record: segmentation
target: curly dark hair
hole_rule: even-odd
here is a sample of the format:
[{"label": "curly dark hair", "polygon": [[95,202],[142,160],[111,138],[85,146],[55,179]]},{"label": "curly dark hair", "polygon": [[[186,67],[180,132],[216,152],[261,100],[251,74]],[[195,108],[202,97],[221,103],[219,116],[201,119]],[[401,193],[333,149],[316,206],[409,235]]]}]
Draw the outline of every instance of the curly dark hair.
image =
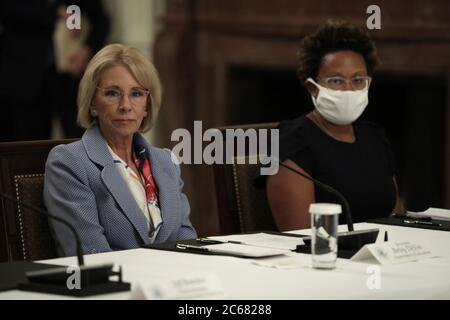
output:
[{"label": "curly dark hair", "polygon": [[300,49],[298,53],[299,61],[298,73],[299,77],[303,83],[308,77],[315,79],[317,76],[324,56],[329,53],[344,50],[350,50],[358,53],[362,55],[365,61],[368,73],[371,77],[375,68],[379,63],[374,43],[370,36],[364,31],[344,21],[329,21],[314,33],[304,38],[301,42]]}]

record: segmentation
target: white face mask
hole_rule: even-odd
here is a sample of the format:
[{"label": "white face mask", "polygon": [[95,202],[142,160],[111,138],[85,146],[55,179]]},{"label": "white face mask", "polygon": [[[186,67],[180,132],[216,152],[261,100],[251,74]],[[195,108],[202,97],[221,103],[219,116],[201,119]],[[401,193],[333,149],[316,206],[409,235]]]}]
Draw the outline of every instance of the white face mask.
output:
[{"label": "white face mask", "polygon": [[306,79],[319,88],[319,92],[317,98],[312,97],[313,102],[317,111],[327,120],[332,123],[339,125],[348,125],[355,121],[363,112],[368,104],[368,87],[362,90],[354,91],[333,90],[319,85],[315,81],[310,78]]}]

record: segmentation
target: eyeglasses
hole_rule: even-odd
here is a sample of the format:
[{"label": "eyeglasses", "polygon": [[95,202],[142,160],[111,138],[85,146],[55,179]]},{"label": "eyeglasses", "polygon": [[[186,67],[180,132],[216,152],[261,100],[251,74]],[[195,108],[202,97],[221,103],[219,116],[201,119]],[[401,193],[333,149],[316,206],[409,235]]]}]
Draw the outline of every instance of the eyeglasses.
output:
[{"label": "eyeglasses", "polygon": [[358,76],[348,79],[341,77],[335,76],[333,77],[324,77],[322,78],[318,77],[317,80],[323,82],[329,88],[335,90],[345,90],[348,82],[353,90],[362,90],[368,87],[371,81],[371,77],[367,76]]},{"label": "eyeglasses", "polygon": [[[100,90],[102,96],[108,104],[119,104],[124,95],[123,91],[117,88],[107,88],[95,87]],[[150,92],[146,89],[140,88],[133,88],[128,94],[129,99],[132,105],[137,105],[144,104]]]}]

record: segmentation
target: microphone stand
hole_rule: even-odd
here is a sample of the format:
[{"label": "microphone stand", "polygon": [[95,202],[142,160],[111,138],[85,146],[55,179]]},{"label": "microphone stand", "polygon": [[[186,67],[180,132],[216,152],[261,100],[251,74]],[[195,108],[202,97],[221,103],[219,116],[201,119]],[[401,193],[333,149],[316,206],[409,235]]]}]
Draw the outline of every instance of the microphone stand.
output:
[{"label": "microphone stand", "polygon": [[349,203],[348,202],[344,196],[335,189],[330,186],[319,181],[313,178],[308,176],[297,170],[280,162],[279,163],[280,165],[285,168],[305,178],[306,178],[323,189],[333,194],[338,197],[341,202],[343,206],[346,217],[347,227],[348,225],[348,231],[354,231],[352,216],[351,216]]},{"label": "microphone stand", "polygon": [[[353,222],[349,204],[345,197],[335,189],[330,186],[307,175],[279,161],[278,160],[279,165],[311,181],[316,185],[334,195],[341,201],[346,217],[348,232],[344,232],[338,233],[338,257],[349,258],[357,252],[366,244],[374,243],[376,240],[380,229],[374,229],[354,231]],[[304,240],[306,246],[297,246],[297,252],[309,253],[311,249],[310,244],[310,237],[305,237]]]},{"label": "microphone stand", "polygon": [[[19,290],[28,291],[57,294],[82,297],[99,294],[103,294],[130,290],[130,283],[122,282],[122,271],[120,266],[118,272],[112,270],[114,264],[106,264],[95,266],[85,266],[79,234],[71,224],[62,218],[55,216],[33,205],[27,204],[8,195],[0,192],[0,197],[43,215],[49,218],[62,223],[69,228],[75,237],[78,265],[78,270],[72,266],[57,266],[40,270],[26,272],[27,282],[19,283]],[[75,286],[69,286],[69,277],[78,277],[78,281],[74,278],[75,282]],[[110,281],[110,276],[119,276],[118,281]],[[71,274],[73,270],[75,274]]]}]

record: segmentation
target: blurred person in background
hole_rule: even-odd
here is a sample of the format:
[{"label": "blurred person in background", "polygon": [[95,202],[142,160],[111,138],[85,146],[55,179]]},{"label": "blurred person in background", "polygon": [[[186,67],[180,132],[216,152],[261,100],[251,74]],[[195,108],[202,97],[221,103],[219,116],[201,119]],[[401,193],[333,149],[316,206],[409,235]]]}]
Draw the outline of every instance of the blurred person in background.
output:
[{"label": "blurred person in background", "polygon": [[[103,9],[102,2],[98,0],[90,1],[68,1],[24,0],[16,1],[0,0],[0,75],[0,106],[2,114],[0,125],[0,141],[48,139],[51,137],[52,119],[54,114],[59,117],[66,137],[80,137],[83,129],[76,127],[76,93],[79,80],[86,65],[93,54],[103,45],[109,30],[109,20]],[[77,5],[89,23],[89,29],[82,44],[66,59],[69,61],[67,69],[58,71],[55,64],[55,48],[54,39],[55,25],[69,16],[66,11],[67,5]],[[80,30],[70,30],[74,42],[81,33],[83,25]]]}]

